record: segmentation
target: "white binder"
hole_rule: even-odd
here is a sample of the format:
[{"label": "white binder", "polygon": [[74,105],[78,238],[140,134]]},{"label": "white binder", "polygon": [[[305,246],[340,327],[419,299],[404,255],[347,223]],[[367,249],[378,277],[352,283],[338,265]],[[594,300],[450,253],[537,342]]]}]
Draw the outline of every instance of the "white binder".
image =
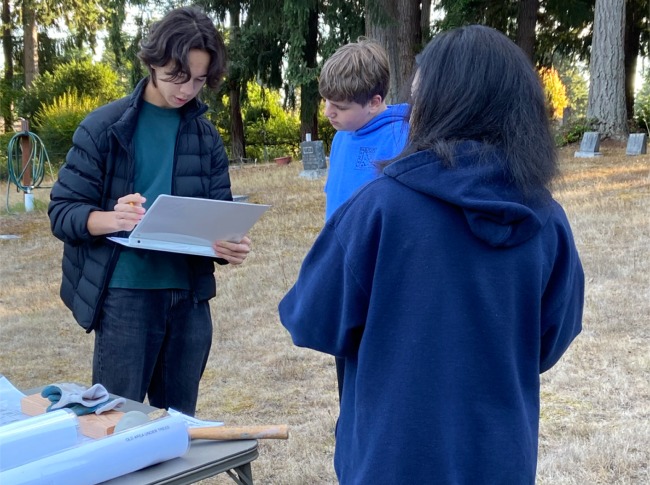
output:
[{"label": "white binder", "polygon": [[128,238],[107,237],[112,241],[131,248],[144,249],[212,257],[216,257],[211,245],[218,240],[239,242],[262,215],[271,205],[257,204],[175,196],[162,194],[153,203]]}]

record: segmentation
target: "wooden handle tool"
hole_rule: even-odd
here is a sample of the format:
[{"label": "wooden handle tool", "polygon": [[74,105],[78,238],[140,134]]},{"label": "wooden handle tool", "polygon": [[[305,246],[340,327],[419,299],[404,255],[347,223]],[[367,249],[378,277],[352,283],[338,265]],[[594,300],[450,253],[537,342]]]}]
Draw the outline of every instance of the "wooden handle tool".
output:
[{"label": "wooden handle tool", "polygon": [[[217,426],[195,427],[188,427],[188,434],[191,439],[222,440],[270,439],[288,439],[289,434],[287,425],[260,425],[258,426]],[[146,423],[152,419],[164,419],[167,413],[163,409],[148,415],[139,411],[130,411],[125,414],[115,426],[115,432],[120,432]]]},{"label": "wooden handle tool", "polygon": [[189,435],[191,439],[226,440],[266,439],[289,439],[288,425],[260,425],[258,426],[216,426],[188,428]]}]

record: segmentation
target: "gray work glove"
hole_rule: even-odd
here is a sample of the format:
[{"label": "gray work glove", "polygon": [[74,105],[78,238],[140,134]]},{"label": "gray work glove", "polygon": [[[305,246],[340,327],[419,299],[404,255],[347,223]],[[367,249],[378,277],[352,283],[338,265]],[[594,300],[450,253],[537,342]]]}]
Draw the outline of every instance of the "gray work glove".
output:
[{"label": "gray work glove", "polygon": [[125,403],[124,398],[111,399],[108,392],[101,384],[96,384],[89,388],[84,387],[73,383],[57,383],[45,387],[41,392],[41,396],[50,400],[52,404],[46,409],[49,411],[65,408],[71,409],[76,415],[81,415],[93,413],[100,414],[106,411],[117,408]]}]

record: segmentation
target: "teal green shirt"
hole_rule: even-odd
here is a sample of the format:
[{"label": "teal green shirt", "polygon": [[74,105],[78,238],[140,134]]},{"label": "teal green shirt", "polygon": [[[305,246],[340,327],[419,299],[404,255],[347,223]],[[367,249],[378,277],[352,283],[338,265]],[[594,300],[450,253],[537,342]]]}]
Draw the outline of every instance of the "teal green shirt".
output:
[{"label": "teal green shirt", "polygon": [[[159,194],[171,194],[173,165],[176,141],[180,120],[180,112],[176,109],[164,109],[143,101],[134,136],[134,152],[135,160],[134,191],[143,195],[147,200],[144,205],[148,209]],[[186,255],[156,251],[122,248],[121,253],[109,286],[113,288],[148,289],[190,289],[190,275]]]}]

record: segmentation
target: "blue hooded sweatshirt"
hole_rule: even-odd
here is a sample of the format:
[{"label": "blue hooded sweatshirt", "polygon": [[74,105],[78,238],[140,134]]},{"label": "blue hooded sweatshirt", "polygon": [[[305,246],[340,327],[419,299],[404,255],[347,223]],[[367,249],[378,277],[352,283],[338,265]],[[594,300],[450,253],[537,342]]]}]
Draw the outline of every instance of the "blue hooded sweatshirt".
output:
[{"label": "blue hooded sweatshirt", "polygon": [[540,403],[540,374],[555,364],[581,329],[585,278],[567,218],[561,207],[545,190],[526,203],[494,159],[485,163],[475,159],[476,146],[468,142],[458,153],[453,168],[446,167],[433,154],[420,152],[387,166],[383,176],[363,187],[329,219],[304,261],[297,282],[279,304],[280,319],[297,345],[345,358],[344,385],[336,433],[335,468],[340,484],[387,485],[403,484],[535,484]]},{"label": "blue hooded sweatshirt", "polygon": [[326,199],[326,220],[330,218],[337,208],[344,202],[360,187],[369,181],[378,177],[382,172],[375,166],[375,162],[391,159],[401,152],[406,142],[408,135],[408,104],[390,105],[357,131],[338,131],[334,136],[330,153],[330,164],[327,181],[325,185]]}]

